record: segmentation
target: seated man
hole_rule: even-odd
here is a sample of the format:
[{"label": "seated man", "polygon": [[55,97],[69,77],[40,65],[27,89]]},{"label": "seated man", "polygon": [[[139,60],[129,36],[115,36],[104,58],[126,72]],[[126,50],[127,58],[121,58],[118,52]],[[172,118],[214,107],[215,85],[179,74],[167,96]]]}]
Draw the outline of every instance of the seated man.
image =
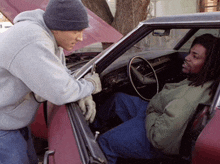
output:
[{"label": "seated man", "polygon": [[217,87],[220,73],[220,48],[219,50],[220,40],[210,34],[205,34],[198,37],[193,41],[189,54],[186,57],[183,65],[182,72],[187,74],[187,79],[184,80],[178,83],[166,84],[161,91],[152,98],[150,102],[145,101],[137,97],[128,95],[121,93],[116,94],[103,105],[102,105],[97,113],[96,119],[93,125],[96,128],[103,128],[108,125],[108,121],[112,118],[119,117],[122,122],[120,125],[100,135],[98,141],[110,164],[116,163],[118,157],[127,158],[140,158],[147,159],[161,157],[165,154],[171,155],[178,154],[182,137],[188,123],[195,111],[198,104],[201,103],[211,103]]}]

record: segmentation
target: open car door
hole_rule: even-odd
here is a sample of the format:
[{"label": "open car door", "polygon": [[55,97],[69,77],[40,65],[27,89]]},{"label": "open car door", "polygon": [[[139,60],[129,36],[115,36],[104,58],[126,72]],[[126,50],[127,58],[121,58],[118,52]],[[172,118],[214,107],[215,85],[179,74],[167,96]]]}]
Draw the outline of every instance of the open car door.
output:
[{"label": "open car door", "polygon": [[49,158],[49,164],[62,163],[80,164],[78,163],[86,164],[101,164],[108,163],[104,155],[99,147],[97,141],[96,143],[96,138],[91,131],[80,110],[78,105],[76,103],[72,103],[65,106],[54,106],[53,111],[48,120],[49,122],[48,140],[49,144],[49,150],[45,153],[44,160],[44,164],[47,163]]}]

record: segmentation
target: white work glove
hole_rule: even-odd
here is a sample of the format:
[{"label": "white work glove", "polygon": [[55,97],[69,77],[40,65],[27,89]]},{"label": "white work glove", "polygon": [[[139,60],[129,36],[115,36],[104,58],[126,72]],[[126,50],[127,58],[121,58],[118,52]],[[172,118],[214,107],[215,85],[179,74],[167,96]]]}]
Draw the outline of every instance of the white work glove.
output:
[{"label": "white work glove", "polygon": [[85,116],[85,119],[91,123],[93,122],[96,114],[96,105],[94,101],[93,100],[92,95],[85,97],[78,101],[78,104],[82,111],[84,116]]},{"label": "white work glove", "polygon": [[84,78],[88,81],[92,82],[95,88],[92,94],[95,94],[101,91],[102,89],[101,82],[98,74],[94,72],[95,73],[88,73],[87,76],[86,74]]}]

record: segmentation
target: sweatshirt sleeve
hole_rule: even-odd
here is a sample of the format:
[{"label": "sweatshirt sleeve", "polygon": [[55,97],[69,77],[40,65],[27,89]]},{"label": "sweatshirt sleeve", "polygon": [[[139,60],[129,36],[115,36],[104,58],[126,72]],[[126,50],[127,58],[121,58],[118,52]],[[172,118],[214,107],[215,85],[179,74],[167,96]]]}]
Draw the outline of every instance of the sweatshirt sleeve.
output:
[{"label": "sweatshirt sleeve", "polygon": [[55,55],[53,51],[54,49],[53,44],[50,44],[44,41],[37,41],[39,42],[30,43],[27,45],[15,55],[9,67],[9,71],[15,76],[19,78],[28,88],[36,94],[45,99],[57,105],[61,105],[67,103],[76,101],[91,94],[94,89],[93,84],[85,79],[77,80],[75,78],[68,74],[65,67],[62,63],[60,59]]},{"label": "sweatshirt sleeve", "polygon": [[[159,149],[163,151],[164,153],[169,154],[173,154],[178,153],[179,150],[171,150],[174,148],[178,148],[179,147],[181,142],[182,136],[187,125],[188,121],[191,116],[193,112],[193,107],[189,105],[185,99],[176,99],[172,101],[165,107],[165,109],[163,113],[155,111],[151,111],[147,116],[146,121],[147,136],[150,141],[154,147]],[[175,147],[171,146],[176,145]]]}]

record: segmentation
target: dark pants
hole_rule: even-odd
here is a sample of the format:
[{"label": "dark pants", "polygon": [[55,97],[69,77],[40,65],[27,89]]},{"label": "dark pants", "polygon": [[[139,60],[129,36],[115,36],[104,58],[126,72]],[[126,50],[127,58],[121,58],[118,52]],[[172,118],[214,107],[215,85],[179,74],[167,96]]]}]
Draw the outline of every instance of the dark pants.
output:
[{"label": "dark pants", "polygon": [[143,100],[138,97],[128,95],[121,93],[117,93],[104,104],[99,110],[97,114],[97,118],[95,122],[94,121],[94,126],[98,128],[102,128],[107,125],[108,125],[108,121],[115,117],[119,117],[123,123],[116,127],[106,132],[99,137],[98,141],[110,164],[115,164],[118,157],[127,158],[138,158],[147,159],[161,157],[162,153],[154,149],[149,141],[146,136],[145,121],[148,102]]},{"label": "dark pants", "polygon": [[31,136],[30,128],[26,127],[18,130],[0,130],[0,164],[37,164],[38,162],[37,155],[36,155]]}]

